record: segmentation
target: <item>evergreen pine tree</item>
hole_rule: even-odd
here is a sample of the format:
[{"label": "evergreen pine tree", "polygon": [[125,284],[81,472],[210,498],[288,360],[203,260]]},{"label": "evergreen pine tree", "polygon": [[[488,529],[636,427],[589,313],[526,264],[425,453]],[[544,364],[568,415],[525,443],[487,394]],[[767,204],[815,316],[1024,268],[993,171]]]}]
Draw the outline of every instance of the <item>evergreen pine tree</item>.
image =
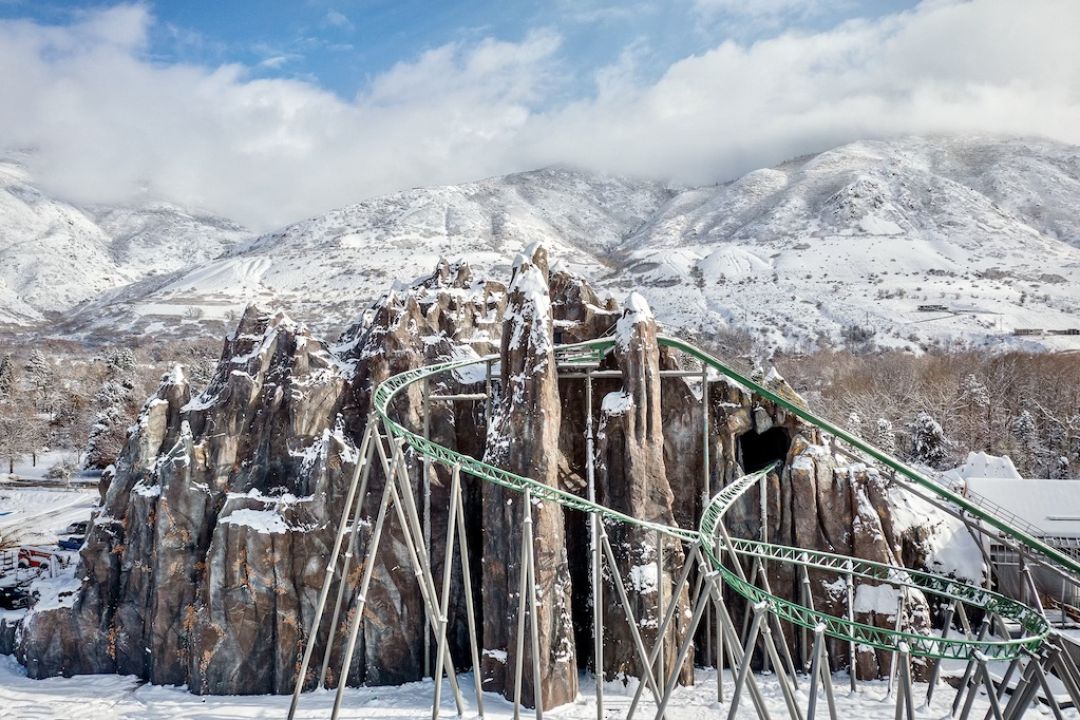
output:
[{"label": "evergreen pine tree", "polygon": [[0,357],[0,398],[8,398],[14,389],[15,377],[15,370],[14,363],[10,354]]},{"label": "evergreen pine tree", "polygon": [[945,465],[949,458],[951,443],[946,436],[940,424],[928,413],[921,410],[908,426],[911,434],[911,455],[916,461],[934,468],[941,468]]},{"label": "evergreen pine tree", "polygon": [[874,440],[875,444],[879,449],[888,454],[894,454],[896,449],[895,431],[891,422],[884,418],[878,418],[876,425]]},{"label": "evergreen pine tree", "polygon": [[135,375],[136,359],[131,350],[126,348],[116,348],[105,354],[106,378],[94,396],[93,403],[98,409],[89,433],[84,459],[84,466],[88,468],[103,469],[115,463],[126,439],[127,427],[138,408],[135,390]]}]

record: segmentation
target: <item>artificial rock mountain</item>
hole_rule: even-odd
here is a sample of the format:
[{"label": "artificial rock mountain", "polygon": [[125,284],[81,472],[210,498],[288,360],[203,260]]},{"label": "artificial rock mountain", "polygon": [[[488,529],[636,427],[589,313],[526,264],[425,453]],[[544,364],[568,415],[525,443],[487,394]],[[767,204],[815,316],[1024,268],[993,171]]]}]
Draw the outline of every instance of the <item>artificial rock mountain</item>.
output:
[{"label": "artificial rock mountain", "polygon": [[[488,419],[485,401],[432,402],[432,438],[442,445],[576,493],[585,494],[587,425],[596,431],[596,484],[599,502],[639,518],[695,526],[704,495],[701,382],[658,375],[678,363],[657,341],[657,325],[641,297],[632,294],[624,306],[600,298],[583,278],[549,269],[545,250],[534,248],[517,259],[509,285],[474,278],[468,265],[441,263],[427,280],[383,296],[334,346],[322,342],[283,315],[249,308],[226,343],[214,378],[197,394],[179,368],[165,378],[138,418],[96,513],[71,587],[43,598],[21,623],[16,652],[32,677],[110,672],[135,674],[156,683],[185,684],[195,693],[285,693],[291,691],[305,642],[314,642],[319,658],[332,630],[339,639],[347,624],[362,569],[355,564],[346,576],[346,612],[333,630],[328,619],[308,638],[326,561],[378,383],[399,372],[441,360],[500,354]],[[889,491],[877,473],[833,455],[820,432],[739,386],[712,377],[708,393],[712,489],[774,459],[784,464],[769,477],[767,533],[771,541],[893,563],[928,564],[924,528],[895,523]],[[465,477],[464,496],[474,587],[465,587],[457,564],[453,571],[448,631],[454,663],[465,670],[469,661],[463,597],[471,592],[476,602],[485,690],[512,694],[523,502],[516,494]],[[576,512],[542,502],[533,508],[542,700],[549,708],[577,695],[577,668],[591,667],[588,522]],[[347,678],[335,677],[343,642],[334,644],[329,683],[395,684],[421,678],[424,664],[423,604],[399,525],[391,516],[381,541],[357,647]],[[646,642],[654,641],[658,602],[689,604],[672,586],[685,558],[682,547],[626,527],[607,524],[620,576],[629,589]],[[582,381],[558,377],[553,345],[601,336],[615,327],[619,343],[604,365],[620,376],[596,379],[593,418],[586,417]],[[606,577],[604,674],[611,679],[639,674],[628,627]],[[450,471],[434,464],[430,474],[433,572],[440,578],[450,485]],[[363,557],[386,480],[375,462],[367,487],[356,557]],[[424,414],[420,387],[410,387],[391,408],[402,424],[419,429]],[[476,393],[484,388],[485,375],[463,371],[447,375],[432,386],[435,392]],[[761,533],[754,492],[735,512],[731,532],[751,538]],[[844,612],[829,578],[813,577],[816,606]],[[773,592],[794,598],[799,579],[772,570]],[[666,641],[668,668],[687,627],[676,623]],[[905,613],[909,625],[926,622],[926,605],[912,598]],[[858,615],[864,622],[893,625],[894,618],[872,606]],[[870,651],[857,660],[864,677],[885,670]],[[531,656],[526,656],[523,699],[532,703]],[[413,462],[413,488],[419,507],[421,463]],[[780,377],[768,377],[777,391],[797,397]],[[744,608],[734,596],[729,602],[738,623]],[[658,553],[663,553],[663,572],[649,574]],[[837,645],[833,660],[846,664],[846,648]],[[680,678],[693,682],[689,662]]]}]

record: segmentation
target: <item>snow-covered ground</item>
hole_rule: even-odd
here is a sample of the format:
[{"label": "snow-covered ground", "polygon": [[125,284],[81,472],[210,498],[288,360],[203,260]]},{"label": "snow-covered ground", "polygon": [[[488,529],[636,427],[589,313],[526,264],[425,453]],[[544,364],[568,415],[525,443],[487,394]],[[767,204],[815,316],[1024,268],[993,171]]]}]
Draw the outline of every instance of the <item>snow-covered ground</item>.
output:
[{"label": "snow-covered ground", "polygon": [[97,489],[81,488],[49,488],[27,487],[20,483],[0,482],[0,539],[6,544],[54,545],[67,526],[73,522],[89,520],[91,511],[98,501]]},{"label": "snow-covered ground", "polygon": [[[81,455],[79,451],[71,449],[58,449],[38,453],[35,457],[27,454],[15,463],[10,478],[7,472],[9,467],[6,461],[0,464],[0,482],[19,479],[33,481],[46,481],[49,470],[57,465],[65,465],[76,469],[81,467]],[[77,471],[71,479],[72,484],[96,482],[98,473],[94,472],[85,473]]]},{"label": "snow-covered ground", "polygon": [[[26,679],[24,670],[11,658],[0,657],[0,705],[12,720],[47,718],[58,720],[234,720],[245,718],[285,718],[289,705],[289,696],[194,696],[183,688],[151,686],[131,676],[98,675],[37,681]],[[430,717],[433,682],[427,681],[398,686],[347,689],[342,706],[341,718],[377,720]],[[885,699],[887,688],[884,682],[862,683],[857,694],[849,695],[846,673],[834,676],[838,717],[847,720],[894,719],[896,697]],[[703,720],[726,716],[727,706],[717,704],[715,672],[699,670],[697,686],[675,692],[667,715],[672,720]],[[578,702],[549,711],[544,716],[559,720],[591,720],[596,717],[595,686],[584,676]],[[335,693],[323,690],[303,695],[297,718],[328,718]],[[623,718],[635,690],[610,682],[605,689],[605,715],[609,718]],[[772,676],[757,677],[773,718],[788,717],[779,688]],[[931,708],[916,711],[922,718],[947,718],[954,693],[944,683],[936,690]],[[512,705],[498,695],[487,693],[483,699],[486,717],[501,720],[513,717]],[[459,675],[466,701],[465,717],[477,717],[471,674]],[[444,683],[441,717],[455,717],[454,701],[448,683]],[[649,718],[655,714],[655,707],[646,692],[636,717]],[[739,718],[757,718],[748,695],[740,701]],[[971,717],[982,717],[989,704],[980,696]],[[917,708],[926,695],[926,685],[915,685]],[[799,696],[805,712],[807,681],[801,681]],[[726,698],[730,699],[733,685],[729,674],[725,673]],[[827,716],[823,697],[819,698],[818,717]],[[1064,711],[1070,720],[1080,717],[1075,710]],[[1029,710],[1030,717],[1040,716],[1039,710]]]}]

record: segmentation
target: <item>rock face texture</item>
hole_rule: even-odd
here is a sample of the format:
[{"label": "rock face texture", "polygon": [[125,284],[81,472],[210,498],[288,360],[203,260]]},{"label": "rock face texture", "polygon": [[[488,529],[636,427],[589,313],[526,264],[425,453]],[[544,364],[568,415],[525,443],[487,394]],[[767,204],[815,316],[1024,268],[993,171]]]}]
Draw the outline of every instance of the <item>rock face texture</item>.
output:
[{"label": "rock face texture", "polygon": [[[601,406],[598,449],[598,502],[635,518],[667,525],[674,524],[674,494],[668,481],[661,403],[660,355],[655,322],[643,298],[635,293],[628,298],[626,309],[616,325],[615,359],[622,376],[623,388],[605,396]],[[647,647],[655,645],[666,607],[678,603],[676,619],[664,638],[663,668],[665,676],[675,661],[678,644],[688,631],[677,622],[688,620],[690,613],[687,589],[673,594],[675,579],[683,567],[684,555],[680,543],[658,536],[655,532],[620,523],[607,523],[607,530],[624,587],[632,591],[633,611]],[[608,574],[604,595],[605,627],[612,628],[605,639],[605,674],[608,679],[624,676],[640,676],[642,672],[614,579]],[[683,681],[693,682],[692,662],[689,657],[683,670]]]},{"label": "rock face texture", "polygon": [[157,683],[188,684],[195,692],[284,692],[293,674],[295,647],[303,632],[299,600],[322,582],[319,558],[327,552],[332,532],[324,526],[332,498],[341,496],[356,455],[334,423],[345,383],[326,347],[280,314],[267,315],[250,308],[225,346],[221,363],[210,385],[195,399],[180,368],[164,379],[157,395],[147,403],[129,439],[82,552],[77,576],[85,578],[72,607],[29,614],[23,629],[22,656],[32,677],[104,671],[136,674]]},{"label": "rock face texture", "polygon": [[[371,419],[373,389],[398,372],[441,361],[497,354],[490,377],[482,363],[430,379],[427,389],[434,395],[473,394],[492,388],[490,400],[425,401],[423,384],[412,385],[393,402],[396,421],[452,449],[577,495],[586,495],[589,431],[595,434],[596,487],[600,502],[638,518],[693,527],[710,492],[750,471],[780,462],[766,482],[764,527],[757,490],[733,510],[731,533],[895,563],[928,564],[919,529],[897,522],[888,488],[875,472],[832,453],[824,437],[778,407],[730,382],[659,376],[679,362],[657,343],[657,325],[641,298],[601,299],[582,278],[549,269],[545,251],[531,247],[517,260],[509,285],[476,279],[467,265],[442,262],[429,278],[387,294],[331,347],[281,314],[250,308],[227,340],[215,376],[207,388],[191,388],[180,368],[166,376],[141,413],[104,494],[69,588],[30,611],[17,634],[0,627],[0,648],[12,644],[31,677],[110,672],[135,674],[156,683],[185,684],[195,693],[290,693],[306,643],[316,648],[305,686],[315,686],[323,651],[333,639],[327,684],[398,684],[424,676],[425,610],[397,517],[390,516],[380,543],[355,655],[345,678],[336,677],[363,567],[336,568],[330,597],[345,597],[338,625],[310,628],[342,504],[362,461],[359,450]],[[526,508],[521,495],[465,476],[463,488],[473,587],[466,587],[458,564],[452,568],[448,635],[455,666],[469,666],[464,598],[471,593],[478,615],[484,688],[513,696],[524,517],[532,518],[538,611],[525,616],[538,627],[540,677],[533,678],[531,641],[524,642],[522,700],[531,706],[538,679],[545,708],[576,698],[578,671],[592,665],[588,524],[581,514],[544,501]],[[678,604],[677,621],[664,638],[664,667],[670,672],[677,644],[687,634],[688,597],[671,589],[685,559],[681,545],[623,525],[607,524],[617,566],[604,578],[604,672],[609,679],[642,674],[611,573],[632,590],[633,612],[647,645],[654,643],[662,610]],[[441,578],[449,501],[450,471],[407,455],[412,498],[425,521],[434,575]],[[585,412],[584,382],[558,375],[554,346],[602,336],[614,329],[618,344],[599,369],[619,371],[593,381],[593,416]],[[387,480],[376,455],[371,465],[353,557],[364,558]],[[883,588],[856,588],[858,619],[893,627],[899,602]],[[810,579],[816,605],[843,615],[847,596],[831,576]],[[905,627],[925,627],[930,620],[924,599],[910,596],[903,605]],[[798,598],[800,580],[784,569],[768,569],[774,593]],[[855,659],[863,677],[887,672],[885,659],[868,652]],[[799,399],[780,377],[765,378],[777,393]],[[737,596],[728,599],[737,623],[744,609]],[[846,664],[846,646],[836,644],[833,660]],[[690,662],[680,669],[682,682],[693,681]]]},{"label": "rock face texture", "polygon": [[[574,700],[578,687],[571,604],[571,586],[565,539],[565,521],[562,507],[554,503],[535,503],[527,507],[523,495],[486,483],[483,493],[484,543],[483,583],[484,627],[484,686],[513,697],[513,672],[518,658],[516,629],[521,597],[521,545],[526,523],[531,523],[535,541],[533,578],[539,599],[535,617],[526,601],[526,621],[537,626],[541,678],[533,677],[532,643],[526,640],[523,650],[522,702],[534,707],[534,686],[539,681],[543,706],[549,708]],[[558,485],[560,412],[546,253],[540,248],[531,257],[519,256],[510,285],[503,329],[501,356],[501,395],[490,423],[485,461],[552,486]]]}]

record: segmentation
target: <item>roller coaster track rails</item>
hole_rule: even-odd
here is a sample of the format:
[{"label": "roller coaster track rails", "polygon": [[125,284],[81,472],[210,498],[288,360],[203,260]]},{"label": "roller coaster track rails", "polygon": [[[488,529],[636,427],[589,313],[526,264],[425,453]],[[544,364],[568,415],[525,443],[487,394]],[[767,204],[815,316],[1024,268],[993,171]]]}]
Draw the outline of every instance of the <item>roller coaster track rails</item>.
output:
[{"label": "roller coaster track rails", "polygon": [[[896,651],[903,647],[913,655],[934,659],[969,659],[977,655],[996,660],[1010,660],[1038,650],[1050,632],[1046,619],[1036,610],[1000,594],[940,575],[835,554],[740,539],[718,539],[724,513],[771,468],[741,477],[720,491],[705,507],[696,530],[638,519],[547,484],[508,471],[435,443],[406,428],[392,417],[393,399],[410,385],[435,375],[482,363],[498,362],[498,355],[427,365],[392,376],[377,387],[374,397],[374,409],[390,434],[411,448],[419,456],[520,493],[529,492],[534,500],[553,502],[565,508],[599,516],[605,520],[649,530],[689,543],[700,542],[710,565],[731,589],[752,603],[762,603],[780,619],[811,630],[823,626],[828,636],[887,651]],[[1014,639],[947,637],[879,627],[826,613],[769,593],[731,570],[722,559],[725,552],[739,557],[795,566],[888,585],[967,604],[1016,623],[1025,631],[1022,637]],[[723,377],[747,389],[880,462],[887,467],[1008,536],[1075,577],[1080,575],[1080,561],[1063,553],[964,498],[861,439],[813,413],[796,400],[781,395],[742,374],[698,348],[677,338],[659,337],[659,344],[685,353]],[[555,348],[559,363],[585,364],[601,362],[616,344],[616,338],[608,337]]]}]

